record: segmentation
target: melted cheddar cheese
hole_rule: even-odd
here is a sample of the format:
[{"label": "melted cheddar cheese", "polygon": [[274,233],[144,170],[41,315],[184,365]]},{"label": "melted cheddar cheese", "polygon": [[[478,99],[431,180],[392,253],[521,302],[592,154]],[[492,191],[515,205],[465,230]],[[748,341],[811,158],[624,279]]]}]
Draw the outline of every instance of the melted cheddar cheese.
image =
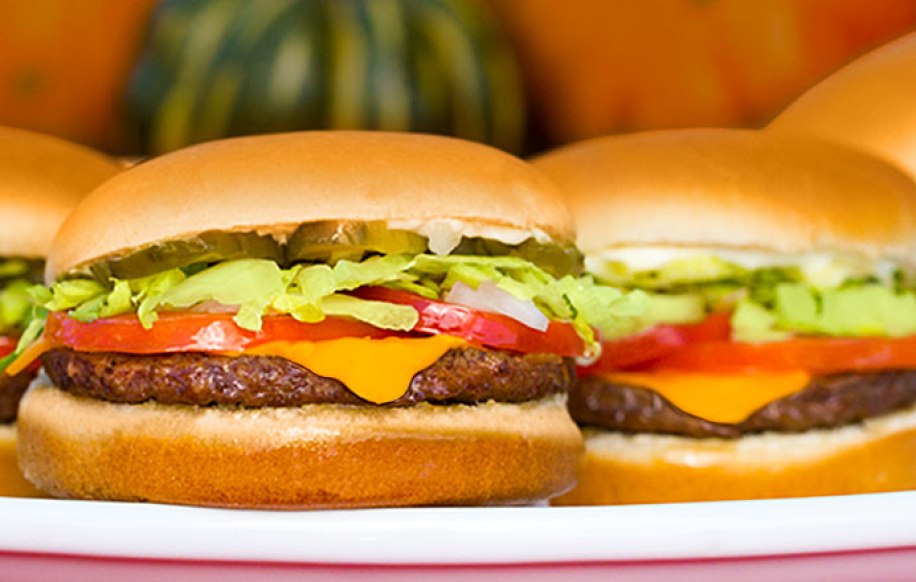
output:
[{"label": "melted cheddar cheese", "polygon": [[677,372],[637,373],[622,373],[602,374],[602,378],[615,383],[648,388],[656,392],[687,413],[714,422],[734,424],[744,420],[757,410],[769,403],[799,391],[809,384],[812,375],[804,371],[760,372],[741,374],[685,373]]},{"label": "melted cheddar cheese", "polygon": [[322,376],[334,378],[346,385],[349,390],[365,400],[380,404],[396,400],[406,393],[414,375],[435,362],[450,349],[467,344],[464,340],[444,335],[420,338],[344,338],[314,342],[271,342],[244,350],[245,354],[279,356],[299,364]]},{"label": "melted cheddar cheese", "polygon": [[42,337],[24,350],[6,369],[4,373],[10,376],[15,376],[27,368],[44,353],[54,347]]}]

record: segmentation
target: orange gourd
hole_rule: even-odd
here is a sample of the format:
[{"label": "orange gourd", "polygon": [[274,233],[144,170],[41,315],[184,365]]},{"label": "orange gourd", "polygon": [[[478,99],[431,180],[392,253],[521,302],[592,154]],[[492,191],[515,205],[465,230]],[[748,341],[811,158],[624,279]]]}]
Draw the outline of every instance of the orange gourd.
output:
[{"label": "orange gourd", "polygon": [[916,3],[911,0],[770,0],[761,3],[744,0],[578,0],[569,3],[552,0],[490,0],[498,9],[521,54],[535,117],[549,143],[566,142],[612,132],[673,127],[755,125],[764,122],[811,84],[862,51],[916,25]]},{"label": "orange gourd", "polygon": [[53,134],[99,147],[114,149],[119,141],[119,114],[128,72],[134,59],[154,0],[30,0],[26,2],[0,2],[0,124],[26,128]]}]

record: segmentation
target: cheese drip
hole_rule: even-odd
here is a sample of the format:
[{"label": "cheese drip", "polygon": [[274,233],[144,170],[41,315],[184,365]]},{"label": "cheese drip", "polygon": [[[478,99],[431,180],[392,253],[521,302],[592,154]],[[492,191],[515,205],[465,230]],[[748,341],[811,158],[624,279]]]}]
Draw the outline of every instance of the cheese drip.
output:
[{"label": "cheese drip", "polygon": [[671,372],[647,373],[622,373],[604,374],[602,378],[615,383],[649,388],[664,397],[685,412],[712,422],[735,424],[746,419],[757,410],[774,401],[802,390],[810,383],[811,375],[805,371],[734,374],[689,373]]},{"label": "cheese drip", "polygon": [[336,379],[346,385],[349,390],[364,400],[378,404],[391,402],[406,394],[414,375],[435,362],[450,349],[466,345],[465,340],[445,335],[438,335],[424,338],[344,338],[315,342],[290,342],[282,341],[270,342],[245,350],[244,354],[278,356],[299,364],[320,375]]}]

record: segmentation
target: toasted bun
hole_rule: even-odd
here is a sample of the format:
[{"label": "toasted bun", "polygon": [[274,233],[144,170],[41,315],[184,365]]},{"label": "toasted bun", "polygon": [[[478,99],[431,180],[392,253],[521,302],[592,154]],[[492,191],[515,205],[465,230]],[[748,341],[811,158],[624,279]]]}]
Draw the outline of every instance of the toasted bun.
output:
[{"label": "toasted bun", "polygon": [[572,219],[551,182],[523,161],[490,147],[455,139],[425,135],[376,132],[305,132],[224,140],[193,147],[135,166],[93,193],[66,222],[57,238],[48,266],[49,279],[104,258],[121,255],[156,242],[186,238],[202,231],[258,231],[285,235],[304,222],[327,220],[409,220],[456,219],[526,231],[540,231],[558,240],[573,241]]},{"label": "toasted bun", "polygon": [[880,155],[902,166],[916,176],[916,72],[916,32],[869,53],[841,69],[814,87],[793,103],[770,124],[769,131],[807,133],[836,141]]},{"label": "toasted bun", "polygon": [[775,136],[748,130],[697,129],[646,133],[590,140],[549,153],[533,162],[559,185],[569,200],[579,234],[579,245],[586,254],[627,245],[673,245],[763,250],[780,253],[829,252],[848,253],[876,259],[892,259],[904,264],[916,264],[916,184],[902,172],[879,160],[853,150],[798,136]]},{"label": "toasted bun", "polygon": [[426,404],[398,409],[312,405],[299,408],[244,409],[145,404],[137,405],[115,404],[73,396],[37,380],[21,402],[19,417],[19,454],[24,473],[38,488],[60,497],[120,500],[138,500],[212,506],[291,508],[520,503],[543,499],[565,491],[574,484],[576,463],[582,447],[581,436],[567,414],[562,398],[533,403],[436,406]]},{"label": "toasted bun", "polygon": [[561,505],[623,504],[815,496],[894,491],[916,489],[916,412],[915,408],[869,420],[863,423],[832,430],[819,430],[796,434],[766,433],[734,440],[696,439],[674,436],[642,434],[633,436],[593,429],[586,429],[586,453],[581,462],[578,487],[554,502]]},{"label": "toasted bun", "polygon": [[40,492],[25,479],[19,468],[16,451],[16,428],[14,424],[0,424],[0,496],[15,497],[42,497],[47,496]]},{"label": "toasted bun", "polygon": [[0,257],[42,258],[46,256],[57,230],[67,215],[88,192],[119,171],[117,163],[101,154],[83,147],[55,138],[22,130],[0,127]]}]

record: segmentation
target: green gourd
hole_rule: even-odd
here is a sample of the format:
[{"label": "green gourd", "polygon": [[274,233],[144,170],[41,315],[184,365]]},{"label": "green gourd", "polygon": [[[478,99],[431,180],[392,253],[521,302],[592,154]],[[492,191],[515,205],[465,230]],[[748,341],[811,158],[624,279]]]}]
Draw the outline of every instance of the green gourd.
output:
[{"label": "green gourd", "polygon": [[235,135],[309,129],[369,129],[439,133],[487,143],[518,152],[524,139],[525,113],[520,79],[514,58],[485,4],[474,0],[162,0],[155,10],[142,53],[132,72],[127,93],[127,109],[140,151],[158,154],[195,143]]}]

